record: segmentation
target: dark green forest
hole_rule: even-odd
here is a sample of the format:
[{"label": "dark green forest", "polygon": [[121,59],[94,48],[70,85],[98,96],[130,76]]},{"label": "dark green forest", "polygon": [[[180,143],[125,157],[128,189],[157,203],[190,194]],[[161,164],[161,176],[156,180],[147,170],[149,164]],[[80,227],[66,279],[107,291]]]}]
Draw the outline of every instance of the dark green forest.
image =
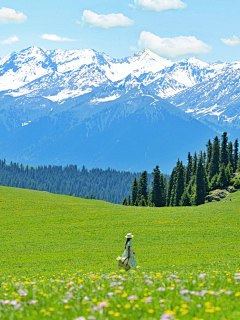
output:
[{"label": "dark green forest", "polygon": [[216,136],[213,141],[209,140],[206,145],[206,151],[201,151],[192,155],[188,152],[188,161],[185,167],[182,161],[178,160],[176,165],[173,170],[167,182],[158,165],[152,172],[153,177],[150,189],[148,181],[148,174],[145,170],[139,179],[137,176],[133,179],[132,190],[128,197],[123,198],[123,205],[164,207],[165,206],[182,206],[199,205],[205,203],[206,195],[211,191],[217,189],[225,188],[231,185],[235,188],[240,188],[240,179],[233,180],[234,176],[240,169],[239,143],[237,138],[234,143],[228,140],[227,134],[225,131],[222,135],[221,140]]},{"label": "dark green forest", "polygon": [[[76,165],[69,165],[65,167],[59,166],[39,166],[35,168],[12,162],[10,164],[6,164],[6,160],[0,160],[0,185],[5,186],[30,189],[43,191],[47,191],[52,193],[69,195],[79,197],[90,199],[97,199],[119,204],[121,203],[123,198],[131,192],[131,187],[132,181],[135,176],[140,178],[141,173],[120,172],[109,168],[108,170],[96,169],[88,170],[83,166],[80,171]],[[151,175],[149,175],[148,179],[151,179]]]}]

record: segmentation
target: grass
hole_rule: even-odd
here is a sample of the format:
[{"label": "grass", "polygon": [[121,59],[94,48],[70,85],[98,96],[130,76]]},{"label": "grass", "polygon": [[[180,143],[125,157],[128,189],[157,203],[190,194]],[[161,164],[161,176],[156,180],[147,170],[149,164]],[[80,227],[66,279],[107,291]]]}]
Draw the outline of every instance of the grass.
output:
[{"label": "grass", "polygon": [[[87,200],[35,191],[0,187],[0,319],[16,320],[20,319],[93,320],[131,319],[152,320],[240,320],[239,226],[240,191],[230,195],[220,202],[206,204],[198,207],[154,208],[127,207],[94,200]],[[135,272],[116,271],[117,265],[116,257],[123,253],[125,236],[128,232],[134,233],[133,246],[139,267]]]},{"label": "grass", "polygon": [[125,234],[129,232],[134,233],[133,246],[138,264],[146,271],[156,272],[174,267],[187,270],[196,266],[227,265],[237,267],[239,263],[239,256],[240,226],[239,211],[240,205],[239,192],[229,195],[225,202],[211,203],[196,207],[156,208],[127,207],[94,200],[86,200],[73,197],[56,195],[37,191],[0,187],[0,253],[1,257],[0,274],[23,275],[28,276],[38,273],[42,275],[53,274],[65,269],[71,272],[81,269],[85,272],[91,271],[96,272],[101,268],[107,272],[115,271],[117,266],[116,257],[122,254],[124,249]]}]

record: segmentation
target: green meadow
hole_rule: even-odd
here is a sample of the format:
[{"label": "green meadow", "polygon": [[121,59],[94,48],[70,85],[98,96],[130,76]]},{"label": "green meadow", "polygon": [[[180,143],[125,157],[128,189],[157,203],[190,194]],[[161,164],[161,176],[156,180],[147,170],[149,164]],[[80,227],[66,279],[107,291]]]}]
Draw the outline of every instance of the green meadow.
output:
[{"label": "green meadow", "polygon": [[[10,320],[20,319],[93,320],[132,319],[155,320],[240,320],[240,272],[239,263],[240,191],[229,195],[224,201],[211,203],[196,207],[162,208],[127,207],[94,200],[86,200],[73,197],[56,195],[37,191],[0,187],[0,252],[1,256],[0,271],[0,318]],[[131,271],[117,270],[116,257],[122,254],[124,247],[125,235],[130,231],[135,235],[133,245],[139,269]]]},{"label": "green meadow", "polygon": [[0,253],[1,257],[0,274],[23,275],[32,275],[37,273],[50,274],[66,269],[70,271],[81,269],[85,272],[96,272],[101,268],[107,272],[115,271],[117,267],[116,257],[123,253],[126,233],[130,232],[135,235],[132,243],[138,265],[146,271],[158,272],[167,268],[176,268],[187,269],[200,265],[225,265],[238,266],[239,262],[240,242],[240,192],[232,193],[224,201],[206,204],[196,207],[175,207],[159,208],[129,207],[107,203],[103,201],[81,199],[69,196],[63,196],[42,192],[4,187],[0,187]]}]

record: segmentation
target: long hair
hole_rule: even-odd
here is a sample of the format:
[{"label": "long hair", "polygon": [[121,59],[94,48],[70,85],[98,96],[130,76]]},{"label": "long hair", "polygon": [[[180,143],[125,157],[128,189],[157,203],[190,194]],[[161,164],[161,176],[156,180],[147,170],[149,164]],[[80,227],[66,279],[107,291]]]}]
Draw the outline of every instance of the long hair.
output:
[{"label": "long hair", "polygon": [[127,244],[130,240],[131,242],[131,238],[127,238],[126,242],[125,243],[125,250],[127,245]]}]

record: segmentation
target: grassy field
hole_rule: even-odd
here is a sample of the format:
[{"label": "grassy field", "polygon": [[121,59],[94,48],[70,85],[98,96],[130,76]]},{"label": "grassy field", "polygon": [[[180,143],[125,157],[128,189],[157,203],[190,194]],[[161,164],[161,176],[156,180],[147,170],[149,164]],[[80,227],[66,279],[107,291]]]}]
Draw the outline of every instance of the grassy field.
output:
[{"label": "grassy field", "polygon": [[0,187],[0,253],[1,257],[0,274],[6,274],[17,275],[52,274],[66,269],[71,272],[81,269],[85,272],[96,272],[101,268],[107,272],[116,271],[116,257],[123,253],[126,233],[130,232],[134,234],[133,249],[136,253],[136,260],[143,270],[155,272],[181,266],[181,270],[200,265],[225,265],[238,266],[240,249],[240,192],[229,195],[225,202],[211,203],[196,207],[158,208],[128,207],[110,204],[102,201],[87,200],[66,196],[61,196],[37,191]]},{"label": "grassy field", "polygon": [[[96,320],[128,319],[157,320],[240,320],[240,273],[239,262],[240,192],[229,195],[223,202],[211,203],[197,207],[177,208],[147,208],[119,206],[100,201],[87,200],[28,190],[0,187],[0,260],[0,319],[13,320],[17,319]],[[136,271],[124,272],[124,270],[117,271],[116,257],[122,254],[124,247],[125,235],[128,231],[134,233],[133,246],[139,267]]]}]

